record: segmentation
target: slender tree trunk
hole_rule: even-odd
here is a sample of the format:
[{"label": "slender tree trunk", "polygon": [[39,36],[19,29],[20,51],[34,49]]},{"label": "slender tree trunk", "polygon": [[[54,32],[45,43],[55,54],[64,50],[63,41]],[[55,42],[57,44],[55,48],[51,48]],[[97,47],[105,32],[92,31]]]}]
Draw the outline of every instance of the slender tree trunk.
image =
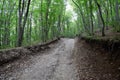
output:
[{"label": "slender tree trunk", "polygon": [[[27,21],[28,13],[29,13],[29,6],[30,6],[30,2],[31,2],[31,0],[28,0],[28,3],[27,3],[27,8],[26,8],[27,9],[26,12],[24,12],[25,11],[25,6],[24,6],[25,3],[24,3],[24,0],[23,1],[22,0],[19,0],[19,25],[18,25],[18,39],[17,39],[17,46],[21,46],[23,41],[24,29],[25,28],[26,22]],[[23,19],[23,17],[25,18]],[[22,21],[22,19],[24,20]],[[24,13],[25,13],[25,14]],[[24,15],[23,14],[24,14]],[[25,15],[25,16],[24,15]]]},{"label": "slender tree trunk", "polygon": [[92,5],[92,0],[89,0],[90,8],[90,12],[91,24],[91,32],[93,36],[94,34],[94,29],[93,20],[92,16],[93,16],[92,10],[93,12]]},{"label": "slender tree trunk", "polygon": [[104,33],[105,28],[105,24],[102,14],[101,7],[99,3],[98,4],[97,0],[94,0],[99,10],[100,16],[101,19],[103,24],[102,31],[102,36],[105,36],[105,31]]},{"label": "slender tree trunk", "polygon": [[112,4],[111,0],[109,0],[110,9],[111,19],[112,22],[113,18],[113,9],[112,11],[113,7],[112,9]]},{"label": "slender tree trunk", "polygon": [[41,0],[41,5],[40,8],[41,8],[40,12],[41,10],[40,14],[41,18],[40,16],[41,22],[41,37],[43,43],[45,41],[44,30],[44,25],[43,12],[43,7],[42,3],[43,5],[43,0]]},{"label": "slender tree trunk", "polygon": [[84,15],[83,14],[81,7],[73,0],[72,0],[73,2],[78,8],[80,12],[81,18],[82,16],[83,26],[84,24],[85,31],[89,33],[89,31],[86,24]]},{"label": "slender tree trunk", "polygon": [[118,0],[114,0],[116,1],[115,10],[116,16],[115,14],[116,18],[116,21],[119,21],[120,17],[119,19],[119,5]]},{"label": "slender tree trunk", "polygon": [[49,18],[49,10],[51,2],[51,0],[47,0],[47,7],[45,19],[46,20],[45,25],[46,23],[44,31],[45,35],[45,42],[48,38],[48,34],[49,26],[49,20],[48,22]]}]

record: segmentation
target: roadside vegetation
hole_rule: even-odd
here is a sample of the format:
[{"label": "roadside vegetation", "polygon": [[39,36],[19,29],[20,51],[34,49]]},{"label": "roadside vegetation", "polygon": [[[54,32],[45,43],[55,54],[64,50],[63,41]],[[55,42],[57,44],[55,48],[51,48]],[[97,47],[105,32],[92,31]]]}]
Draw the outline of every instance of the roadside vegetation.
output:
[{"label": "roadside vegetation", "polygon": [[0,49],[4,49],[8,48],[17,47],[35,44],[41,43],[60,37],[68,37],[72,38],[76,36],[80,36],[93,38],[100,39],[98,38],[107,39],[105,38],[119,40],[120,38],[120,17],[119,12],[120,14],[119,6],[120,4],[120,0],[39,0],[41,1],[35,0],[17,0],[19,1],[11,0],[7,1],[3,0],[1,0],[0,7]]}]

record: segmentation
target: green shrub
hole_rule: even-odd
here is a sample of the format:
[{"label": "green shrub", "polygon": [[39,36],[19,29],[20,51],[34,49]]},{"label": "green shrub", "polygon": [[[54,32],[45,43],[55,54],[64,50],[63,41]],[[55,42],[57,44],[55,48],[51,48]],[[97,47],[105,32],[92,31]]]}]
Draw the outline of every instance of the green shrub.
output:
[{"label": "green shrub", "polygon": [[112,21],[111,24],[113,26],[113,30],[117,32],[120,32],[120,21]]}]

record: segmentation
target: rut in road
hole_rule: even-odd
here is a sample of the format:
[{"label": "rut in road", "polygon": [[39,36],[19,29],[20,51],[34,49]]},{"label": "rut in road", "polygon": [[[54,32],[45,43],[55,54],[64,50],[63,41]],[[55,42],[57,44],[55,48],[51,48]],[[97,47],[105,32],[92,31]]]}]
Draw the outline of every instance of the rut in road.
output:
[{"label": "rut in road", "polygon": [[120,78],[120,73],[119,75],[120,70],[118,62],[113,64],[113,62],[110,63],[109,59],[108,58],[108,53],[104,51],[98,50],[93,48],[89,45],[83,40],[79,39],[70,39],[64,38],[55,43],[49,45],[50,49],[47,49],[41,52],[41,51],[37,53],[34,55],[29,55],[29,56],[22,59],[18,59],[18,60],[7,64],[3,66],[0,66],[0,80],[119,80]]},{"label": "rut in road", "polygon": [[[24,63],[21,63],[23,67],[21,67],[17,68],[14,72],[14,68],[13,71],[10,76],[9,74],[8,77],[3,79],[8,80],[78,80],[76,76],[77,76],[76,70],[73,58],[72,57],[73,50],[75,41],[73,40],[75,39],[61,39],[57,44],[53,45],[50,46],[54,46],[54,48],[49,50],[44,51],[42,55],[38,55],[31,57],[31,59],[27,61],[23,64]],[[19,64],[19,62],[16,62],[14,65],[15,67],[16,65],[16,63]],[[20,69],[22,68],[24,67],[24,69]],[[21,66],[19,65],[17,65],[17,66]],[[25,68],[24,66],[25,64]],[[7,72],[6,74],[8,74]]]}]

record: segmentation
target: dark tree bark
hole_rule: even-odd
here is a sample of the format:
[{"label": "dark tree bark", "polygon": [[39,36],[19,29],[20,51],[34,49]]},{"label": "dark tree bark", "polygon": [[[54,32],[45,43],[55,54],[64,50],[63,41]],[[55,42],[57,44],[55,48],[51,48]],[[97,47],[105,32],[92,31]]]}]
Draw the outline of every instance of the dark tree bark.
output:
[{"label": "dark tree bark", "polygon": [[[18,34],[17,38],[18,36],[17,42],[17,46],[19,46],[19,48],[22,44],[24,32],[24,30],[26,23],[29,11],[30,4],[31,0],[28,0],[27,7],[27,8],[25,8],[24,3],[25,5],[25,1],[23,0],[19,0],[19,21],[18,30]],[[24,9],[28,9],[26,10]],[[26,11],[26,12],[25,13],[25,11]],[[24,17],[24,15],[25,15],[25,16]],[[23,20],[23,18],[24,18],[24,19]]]},{"label": "dark tree bark", "polygon": [[82,21],[86,32],[90,32],[89,31],[86,24],[84,15],[83,14],[81,7],[73,0],[72,0],[73,2],[78,8],[80,12],[81,18],[82,16]]},{"label": "dark tree bark", "polygon": [[115,11],[116,15],[115,14],[116,18],[116,21],[119,21],[120,17],[119,19],[119,4],[118,0],[114,0],[116,1],[115,7]]},{"label": "dark tree bark", "polygon": [[96,5],[97,5],[98,9],[99,9],[100,17],[102,21],[103,25],[102,30],[102,36],[105,36],[105,30],[104,32],[105,28],[105,24],[102,14],[101,6],[100,5],[97,1],[98,0],[94,0]]},{"label": "dark tree bark", "polygon": [[45,24],[46,24],[44,29],[45,37],[45,42],[48,38],[48,34],[49,26],[48,19],[49,21],[49,10],[51,2],[51,0],[47,0],[47,4],[46,2],[47,7],[46,11],[45,20],[46,21]]},{"label": "dark tree bark", "polygon": [[92,18],[93,15],[92,10],[93,12],[92,5],[92,0],[89,0],[90,8],[90,12],[91,24],[91,32],[93,36],[94,34],[94,29],[93,20],[93,16]]}]

